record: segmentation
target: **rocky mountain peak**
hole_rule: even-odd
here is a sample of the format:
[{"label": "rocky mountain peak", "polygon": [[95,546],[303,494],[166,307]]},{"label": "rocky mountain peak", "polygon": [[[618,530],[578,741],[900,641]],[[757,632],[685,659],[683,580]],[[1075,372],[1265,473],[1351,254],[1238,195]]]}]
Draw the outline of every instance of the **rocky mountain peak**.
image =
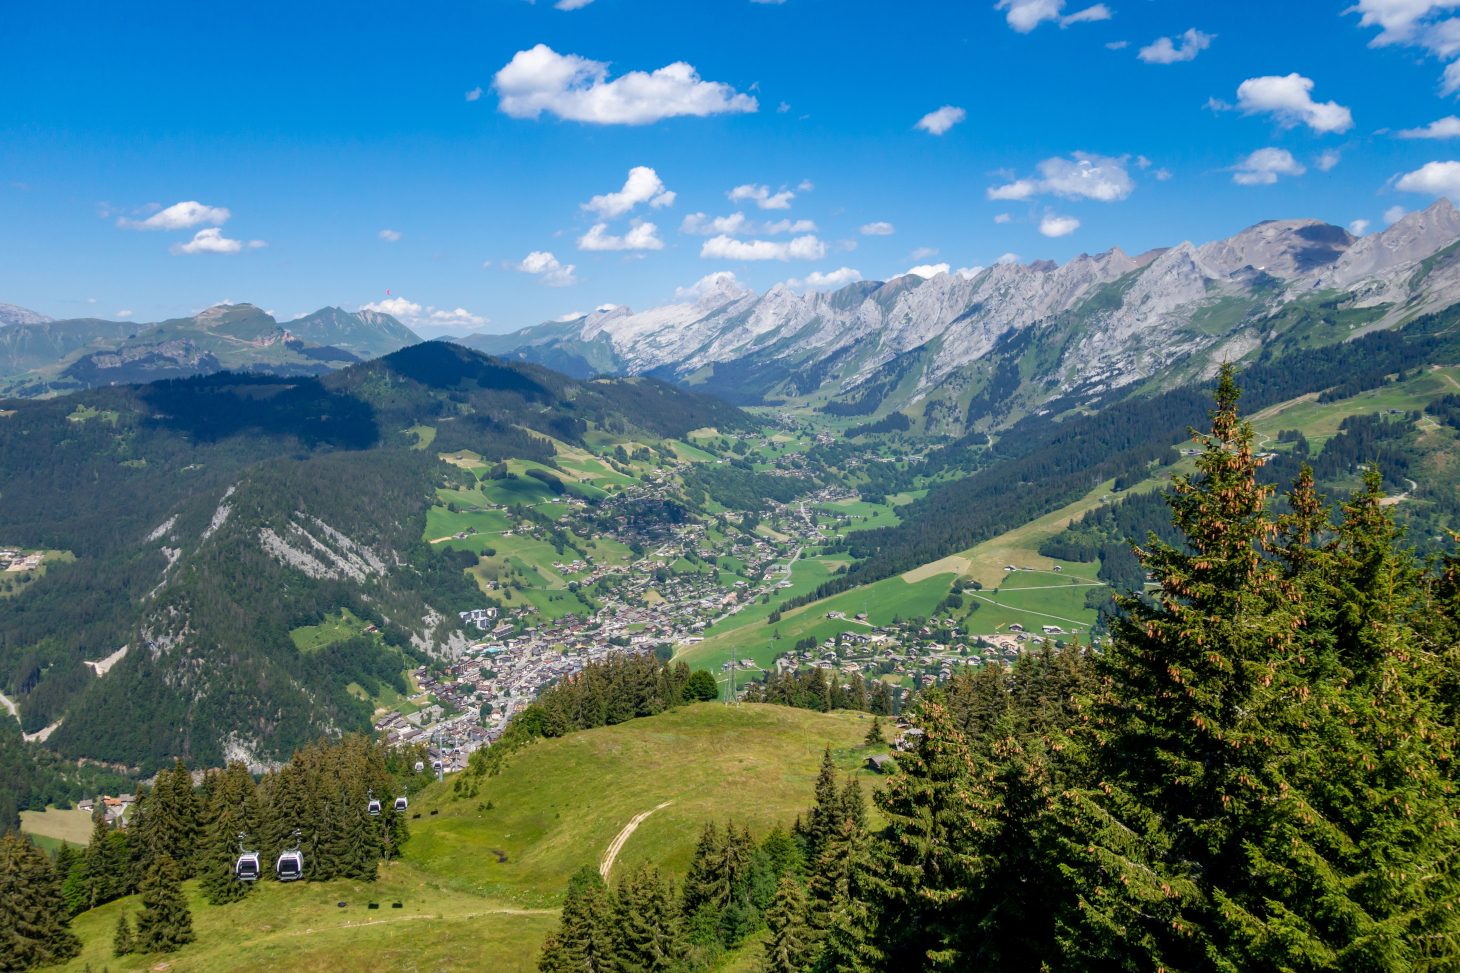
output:
[{"label": "rocky mountain peak", "polygon": [[0,303],[0,325],[31,325],[51,323],[54,319],[26,308],[6,303]]},{"label": "rocky mountain peak", "polygon": [[1250,227],[1229,238],[1208,243],[1198,248],[1198,260],[1217,277],[1227,277],[1248,266],[1275,277],[1289,279],[1306,276],[1320,267],[1336,262],[1357,238],[1343,228],[1314,219],[1268,220]]}]

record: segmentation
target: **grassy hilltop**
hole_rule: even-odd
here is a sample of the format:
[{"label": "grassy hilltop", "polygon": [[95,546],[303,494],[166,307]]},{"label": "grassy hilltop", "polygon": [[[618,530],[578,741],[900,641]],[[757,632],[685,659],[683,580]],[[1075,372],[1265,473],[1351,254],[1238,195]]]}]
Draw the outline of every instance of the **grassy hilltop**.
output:
[{"label": "grassy hilltop", "polygon": [[187,883],[197,942],[172,955],[112,957],[111,943],[119,912],[134,914],[141,907],[135,895],[82,914],[72,923],[84,953],[58,970],[152,971],[162,962],[178,973],[283,970],[340,973],[467,969],[532,971],[542,941],[554,926],[568,876],[583,864],[598,864],[615,837],[637,815],[672,801],[643,821],[619,851],[610,879],[647,861],[681,877],[704,821],[732,818],[760,836],[775,823],[790,824],[811,802],[813,784],[823,750],[830,745],[839,767],[858,774],[867,722],[854,712],[823,714],[774,706],[698,704],[653,717],[537,742],[513,757],[501,777],[487,778],[477,798],[455,798],[450,777],[412,800],[412,836],[401,860],[381,867],[379,882],[262,883],[241,903],[218,907],[207,904],[192,881]]}]

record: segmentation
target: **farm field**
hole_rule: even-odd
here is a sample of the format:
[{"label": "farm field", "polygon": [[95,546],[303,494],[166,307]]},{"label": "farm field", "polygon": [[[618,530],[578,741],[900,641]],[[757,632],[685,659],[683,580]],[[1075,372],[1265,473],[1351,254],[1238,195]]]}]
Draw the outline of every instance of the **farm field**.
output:
[{"label": "farm field", "polygon": [[[773,599],[772,605],[756,607],[762,620],[757,624],[744,624],[681,650],[677,657],[685,659],[693,668],[707,668],[718,674],[722,663],[730,660],[733,652],[738,659],[751,659],[762,669],[772,668],[775,656],[791,649],[797,640],[809,636],[822,640],[842,631],[869,631],[872,627],[890,624],[895,616],[908,617],[932,614],[935,605],[948,594],[956,573],[950,570],[911,583],[897,576],[839,594],[783,614],[782,620],[773,626],[762,621],[780,602]],[[865,610],[869,620],[864,624],[852,620],[853,616]],[[832,611],[844,612],[846,619],[830,619],[825,616]],[[752,673],[742,673],[737,685],[749,680]],[[773,638],[775,631],[781,634],[779,641]]]},{"label": "farm field", "polygon": [[45,811],[20,811],[21,831],[37,839],[48,839],[48,850],[58,847],[63,841],[77,847],[88,845],[93,827],[90,813],[76,808],[65,810],[50,808]]}]

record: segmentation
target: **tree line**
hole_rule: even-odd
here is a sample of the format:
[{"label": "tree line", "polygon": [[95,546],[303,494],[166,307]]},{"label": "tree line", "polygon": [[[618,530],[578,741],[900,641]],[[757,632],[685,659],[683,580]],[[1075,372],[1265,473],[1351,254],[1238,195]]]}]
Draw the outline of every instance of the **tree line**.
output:
[{"label": "tree line", "polygon": [[860,673],[854,673],[843,683],[839,672],[811,666],[795,671],[784,670],[748,685],[742,701],[768,703],[823,712],[846,710],[868,712],[881,716],[893,715],[895,703],[888,685],[878,679],[870,689]]},{"label": "tree line", "polygon": [[1137,554],[1162,587],[1156,599],[1122,597],[1112,639],[1098,653],[1044,650],[1001,686],[983,669],[925,697],[916,720],[924,736],[874,798],[884,825],[874,830],[848,822],[818,871],[836,887],[827,926],[807,922],[773,931],[791,970],[1403,970],[1451,968],[1460,957],[1460,876],[1450,867],[1460,849],[1455,793],[1460,644],[1460,559],[1448,558],[1428,572],[1401,548],[1373,469],[1363,490],[1332,511],[1304,468],[1286,494],[1287,512],[1276,516],[1237,403],[1234,375],[1224,368],[1197,475],[1173,477],[1170,503],[1181,544],[1149,541]]},{"label": "tree line", "polygon": [[[71,917],[111,901],[140,892],[142,910],[119,918],[114,943],[115,954],[169,952],[194,939],[182,882],[197,877],[207,901],[218,906],[244,899],[253,887],[236,879],[235,864],[242,850],[259,853],[262,880],[270,880],[278,853],[296,847],[304,856],[303,880],[320,881],[342,878],[373,882],[379,860],[389,860],[409,837],[406,814],[394,812],[393,797],[429,782],[429,774],[416,774],[413,763],[428,760],[423,746],[389,750],[358,733],[332,743],[320,741],[300,750],[289,763],[256,781],[241,762],[204,775],[200,788],[182,761],[158,774],[152,788],[140,788],[126,826],[110,823],[98,808],[90,841],[83,851],[64,844],[54,860],[11,831],[0,843],[0,970],[22,970],[63,961],[80,951],[68,925]],[[382,804],[378,817],[368,814],[371,791]]]}]

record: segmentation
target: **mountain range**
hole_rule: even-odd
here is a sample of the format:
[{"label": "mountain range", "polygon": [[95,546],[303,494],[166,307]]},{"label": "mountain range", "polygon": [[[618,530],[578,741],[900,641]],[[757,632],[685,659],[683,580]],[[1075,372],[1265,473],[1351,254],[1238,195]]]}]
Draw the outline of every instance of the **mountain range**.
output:
[{"label": "mountain range", "polygon": [[928,433],[959,434],[1002,427],[1026,415],[1093,405],[1138,388],[1167,389],[1211,373],[1219,362],[1265,359],[1397,326],[1460,302],[1460,214],[1446,198],[1364,238],[1316,219],[1269,220],[1202,246],[1186,242],[1131,256],[1117,247],[1093,256],[1082,254],[1060,267],[1051,261],[998,264],[968,277],[955,273],[856,282],[829,293],[809,291],[799,296],[782,283],[759,295],[726,274],[696,300],[637,312],[622,304],[567,322],[551,322],[503,335],[471,335],[457,340],[466,346],[584,376],[595,373],[649,374],[719,394],[742,405],[792,401],[840,414],[879,415],[903,409]]},{"label": "mountain range", "polygon": [[392,316],[368,310],[352,313],[331,306],[281,325],[270,315],[251,304],[221,304],[191,316],[154,323],[121,322],[90,318],[58,320],[7,303],[0,308],[0,398],[31,398],[101,386],[207,374],[225,369],[262,371],[280,375],[321,374],[353,362],[379,357],[421,340]]}]

